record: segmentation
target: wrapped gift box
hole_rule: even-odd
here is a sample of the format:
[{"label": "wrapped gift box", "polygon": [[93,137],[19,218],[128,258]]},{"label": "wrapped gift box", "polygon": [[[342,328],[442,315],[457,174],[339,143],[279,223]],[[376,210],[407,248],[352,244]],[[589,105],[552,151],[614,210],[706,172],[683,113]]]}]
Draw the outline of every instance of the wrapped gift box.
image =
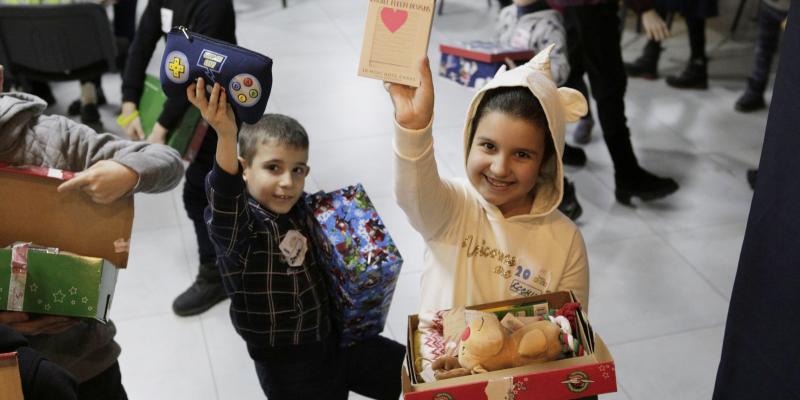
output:
[{"label": "wrapped gift box", "polygon": [[39,248],[26,245],[18,245],[12,248],[0,248],[0,309],[45,314],[92,318],[106,322],[117,277],[117,270],[109,261],[99,258],[59,253],[57,249]]},{"label": "wrapped gift box", "polygon": [[22,389],[19,369],[17,353],[15,351],[10,353],[0,353],[0,399],[5,400],[24,400]]},{"label": "wrapped gift box", "polygon": [[[185,160],[192,161],[196,155],[204,139],[209,126],[196,107],[190,106],[184,114],[178,126],[168,133],[166,144],[177,150]],[[149,136],[163,109],[166,100],[166,96],[163,91],[159,79],[150,75],[146,75],[143,92],[139,104],[139,115],[145,135]]]},{"label": "wrapped gift box", "polygon": [[[509,400],[548,400],[580,398],[617,391],[614,361],[606,346],[599,336],[594,332],[585,315],[581,310],[577,313],[578,339],[583,347],[583,355],[542,363],[425,383],[421,380],[413,360],[414,338],[420,321],[417,315],[409,315],[407,355],[401,374],[404,400],[453,399],[490,400],[498,399]],[[546,302],[551,309],[558,309],[567,303],[576,301],[572,292],[555,292],[537,296],[468,307],[468,309],[493,311],[503,307]]]},{"label": "wrapped gift box", "polygon": [[380,334],[383,330],[394,290],[403,260],[390,235],[362,186],[359,184],[329,193],[320,192],[309,196],[309,202],[319,223],[334,248],[334,261],[331,266],[331,273],[336,292],[343,314],[343,344],[349,344],[356,340]]},{"label": "wrapped gift box", "polygon": [[531,50],[505,47],[490,41],[480,41],[476,40],[440,45],[441,58],[439,74],[462,85],[480,88],[494,76],[507,59],[517,62],[530,60],[536,54]]},{"label": "wrapped gift box", "polygon": [[[0,202],[0,243],[0,268],[0,309],[93,318],[106,322],[116,281],[117,267],[124,268],[127,264],[133,216],[133,198],[129,196],[108,204],[97,204],[81,191],[58,193],[57,187],[75,174],[70,172],[40,167],[12,167],[0,162],[0,198],[14,200]],[[22,243],[34,243],[25,249],[18,248],[16,256],[10,246]]]}]

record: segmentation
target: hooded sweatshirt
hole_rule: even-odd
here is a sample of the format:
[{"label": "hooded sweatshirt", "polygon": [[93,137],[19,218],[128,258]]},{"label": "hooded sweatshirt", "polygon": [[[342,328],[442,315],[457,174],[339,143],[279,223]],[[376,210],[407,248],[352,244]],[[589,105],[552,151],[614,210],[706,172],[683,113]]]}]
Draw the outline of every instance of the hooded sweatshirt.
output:
[{"label": "hooded sweatshirt", "polygon": [[552,79],[549,58],[552,44],[527,64],[508,71],[503,67],[488,84],[475,95],[468,110],[464,132],[465,166],[468,153],[472,119],[484,94],[493,88],[519,86],[529,90],[542,103],[557,153],[540,167],[540,177],[534,188],[535,196],[529,213],[506,218],[497,207],[487,202],[467,179],[447,179],[439,176],[434,156],[431,124],[420,130],[407,130],[395,122],[395,197],[413,227],[423,236],[427,244],[421,281],[421,312],[433,311],[530,296],[552,291],[573,290],[581,303],[588,311],[589,277],[584,239],[574,223],[557,210],[563,191],[563,168],[561,160],[564,144],[565,122],[576,120],[587,112],[587,102],[579,92],[568,88],[557,88]]},{"label": "hooded sweatshirt", "polygon": [[566,32],[561,14],[557,11],[549,9],[546,2],[540,1],[524,6],[512,4],[501,9],[495,27],[495,38],[499,44],[510,47],[529,49],[537,53],[544,49],[551,44],[557,45],[551,53],[551,63],[556,84],[560,85],[567,81],[570,70],[566,46]]},{"label": "hooded sweatshirt", "polygon": [[[98,161],[109,159],[131,168],[139,174],[139,181],[134,190],[144,192],[160,192],[174,188],[179,183],[183,173],[183,164],[177,152],[167,146],[128,141],[107,133],[99,134],[90,128],[62,116],[47,116],[41,115],[47,104],[36,96],[23,93],[0,93],[0,162],[48,167],[74,171],[83,171]],[[115,362],[120,352],[119,345],[113,340],[116,330],[112,322],[103,324],[93,320],[81,319],[79,323],[65,332],[55,335],[39,335],[29,337],[30,346],[74,375],[79,384],[102,372]],[[8,243],[0,243],[4,247]]]}]

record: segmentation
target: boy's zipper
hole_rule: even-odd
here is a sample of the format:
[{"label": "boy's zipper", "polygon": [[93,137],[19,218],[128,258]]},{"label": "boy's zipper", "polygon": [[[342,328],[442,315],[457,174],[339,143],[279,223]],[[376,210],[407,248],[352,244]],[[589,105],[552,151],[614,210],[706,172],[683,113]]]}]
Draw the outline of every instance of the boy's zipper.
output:
[{"label": "boy's zipper", "polygon": [[[172,32],[180,31],[185,36],[187,40],[192,41],[193,37],[198,37],[208,41],[219,45],[225,47],[231,47],[236,46],[230,43],[212,38],[207,36],[189,31],[189,29],[181,25],[182,26],[177,26],[172,29]],[[237,46],[235,47],[239,50],[251,55],[255,56],[267,62],[273,62],[270,58],[256,52]]]}]

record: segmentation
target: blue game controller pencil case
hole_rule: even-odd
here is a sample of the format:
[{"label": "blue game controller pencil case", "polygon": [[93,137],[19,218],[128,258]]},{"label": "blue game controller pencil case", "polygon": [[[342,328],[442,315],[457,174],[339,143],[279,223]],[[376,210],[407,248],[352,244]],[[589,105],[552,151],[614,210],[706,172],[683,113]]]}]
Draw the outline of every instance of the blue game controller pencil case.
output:
[{"label": "blue game controller pencil case", "polygon": [[160,82],[167,97],[186,97],[186,86],[198,78],[203,77],[209,88],[218,81],[226,91],[228,99],[238,119],[246,123],[252,124],[258,121],[264,113],[272,87],[272,60],[268,57],[244,48],[198,34],[181,27],[175,27],[167,35],[166,45],[160,71]]}]

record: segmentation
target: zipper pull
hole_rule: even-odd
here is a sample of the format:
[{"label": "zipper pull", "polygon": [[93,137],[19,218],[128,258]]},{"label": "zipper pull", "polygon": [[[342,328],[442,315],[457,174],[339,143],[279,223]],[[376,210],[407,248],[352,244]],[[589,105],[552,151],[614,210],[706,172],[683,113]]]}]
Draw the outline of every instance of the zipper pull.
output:
[{"label": "zipper pull", "polygon": [[191,37],[187,28],[183,26],[178,26],[178,29],[183,33],[186,38],[186,39],[191,41]]}]

